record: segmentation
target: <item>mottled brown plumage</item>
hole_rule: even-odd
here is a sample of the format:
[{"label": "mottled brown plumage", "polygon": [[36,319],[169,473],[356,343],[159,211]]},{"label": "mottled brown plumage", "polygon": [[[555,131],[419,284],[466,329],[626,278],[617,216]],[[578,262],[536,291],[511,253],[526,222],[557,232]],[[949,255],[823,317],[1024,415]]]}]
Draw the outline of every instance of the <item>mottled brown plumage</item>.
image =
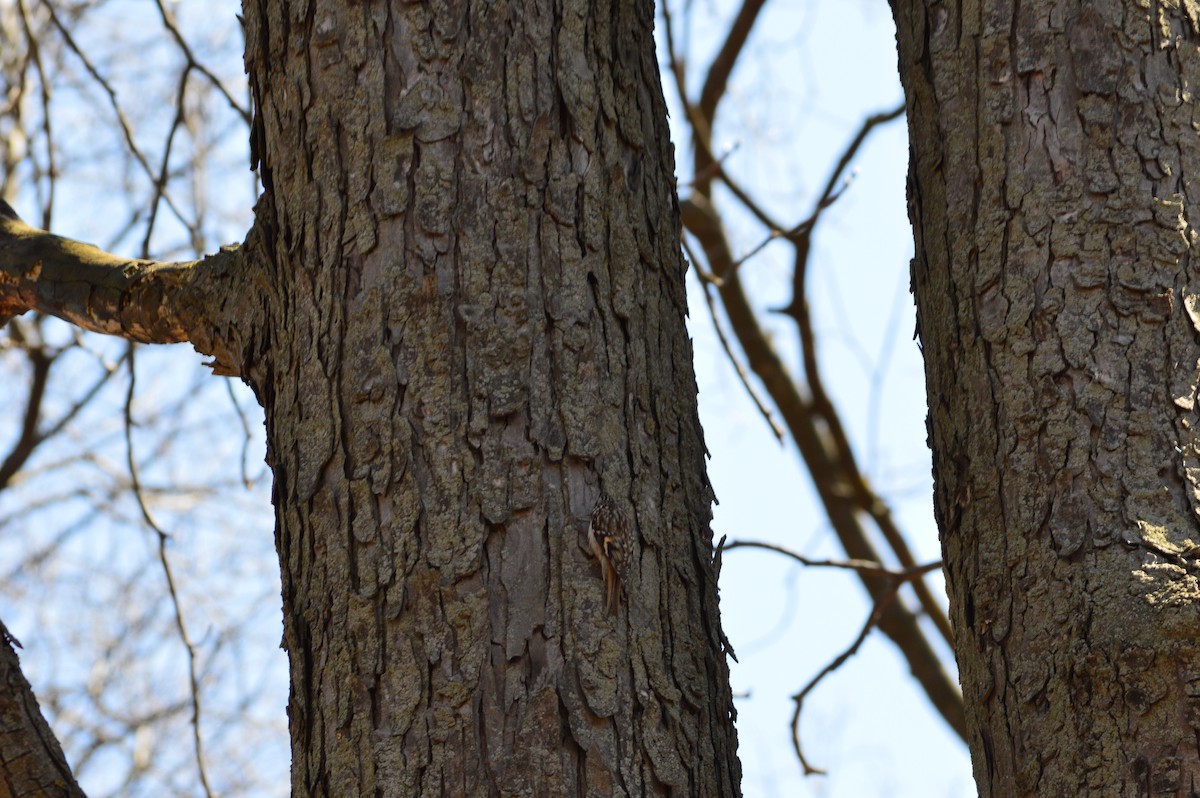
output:
[{"label": "mottled brown plumage", "polygon": [[619,602],[622,582],[627,577],[631,543],[631,534],[628,520],[610,497],[602,491],[592,511],[588,533],[589,546],[598,560],[604,577],[606,593],[606,604],[610,613],[615,615]]}]

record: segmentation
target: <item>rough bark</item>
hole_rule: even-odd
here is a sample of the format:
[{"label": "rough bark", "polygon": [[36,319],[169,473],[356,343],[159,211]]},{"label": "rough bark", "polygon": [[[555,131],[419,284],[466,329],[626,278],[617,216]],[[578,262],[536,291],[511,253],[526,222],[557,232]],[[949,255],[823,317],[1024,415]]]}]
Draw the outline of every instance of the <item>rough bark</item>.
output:
[{"label": "rough bark", "polygon": [[1200,788],[1200,625],[1197,407],[1200,343],[1195,207],[1200,158],[1194,89],[1200,82],[1197,3],[1066,2],[1062,0],[970,3],[896,0],[894,4],[911,134],[910,210],[917,242],[912,279],[926,364],[938,513],[975,774],[981,795],[1194,795]]},{"label": "rough bark", "polygon": [[82,798],[83,794],[76,783],[57,740],[44,719],[30,686],[20,669],[18,657],[13,647],[16,642],[0,622],[0,796],[7,798]]},{"label": "rough bark", "polygon": [[[263,335],[250,357],[264,366],[253,382],[266,408],[292,684],[293,793],[305,796],[738,794],[738,774],[727,674],[717,617],[703,445],[697,419],[671,154],[652,38],[651,2],[445,2],[401,4],[246,2],[247,62],[258,104],[255,138],[267,191],[258,218],[270,259]],[[619,615],[605,613],[603,581],[580,532],[602,487],[636,524],[633,564]]]},{"label": "rough bark", "polygon": [[[489,1],[404,4],[246,0],[247,65],[257,106],[251,149],[266,188],[245,245],[191,265],[128,261],[28,227],[7,212],[0,228],[0,313],[46,310],[90,329],[153,342],[187,339],[250,383],[265,406],[292,686],[293,794],[298,796],[533,795],[738,795],[740,778],[713,568],[708,485],[695,398],[671,153],[652,37],[653,4],[641,0],[498,3]],[[609,616],[598,565],[587,553],[583,531],[602,488],[633,522],[632,556],[619,612]]]}]

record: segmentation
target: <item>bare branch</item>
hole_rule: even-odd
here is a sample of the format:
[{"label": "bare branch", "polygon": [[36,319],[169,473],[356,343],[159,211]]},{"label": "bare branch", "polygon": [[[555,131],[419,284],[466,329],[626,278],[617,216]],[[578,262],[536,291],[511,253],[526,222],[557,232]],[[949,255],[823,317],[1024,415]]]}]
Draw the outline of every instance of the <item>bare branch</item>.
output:
[{"label": "bare branch", "polygon": [[878,624],[886,606],[895,600],[896,593],[904,583],[919,581],[921,577],[932,571],[942,569],[941,560],[902,570],[888,569],[878,562],[859,560],[817,560],[806,557],[785,547],[758,541],[736,541],[727,544],[724,536],[718,548],[718,557],[726,551],[742,548],[760,549],[780,554],[796,561],[807,567],[824,567],[856,571],[859,575],[886,579],[888,587],[876,595],[872,611],[852,644],[828,664],[800,691],[792,697],[795,705],[791,724],[794,749],[806,775],[824,774],[824,770],[811,765],[804,753],[800,738],[800,721],[804,700],[826,676],[835,671],[857,652],[872,629]]},{"label": "bare branch", "polygon": [[[797,325],[806,379],[812,398],[812,408],[823,420],[835,448],[848,489],[853,492],[862,508],[873,520],[902,566],[913,569],[917,563],[903,535],[895,524],[886,503],[875,493],[858,467],[849,438],[833,403],[825,390],[816,352],[816,338],[806,298],[806,275],[809,258],[812,231],[822,210],[839,197],[836,189],[843,173],[872,130],[884,123],[899,118],[905,108],[902,103],[898,108],[868,117],[839,160],[811,216],[788,236],[796,248],[793,272],[793,297],[789,306],[781,311],[793,319]],[[923,608],[947,643],[952,643],[952,631],[944,611],[926,583],[922,580],[913,582],[913,588]]]},{"label": "bare branch", "polygon": [[[45,148],[47,156],[45,171],[52,179],[48,181],[46,209],[52,208],[55,186],[54,177],[57,173],[57,167],[53,131],[50,111],[50,85],[42,58],[37,35],[34,30],[24,0],[18,0],[17,9],[25,35],[27,58],[31,61],[39,76],[40,98],[42,109],[42,132],[45,138]],[[6,164],[4,179],[11,181],[8,187],[15,198],[17,185],[11,178],[16,162]],[[21,104],[19,98],[14,107],[18,119],[17,128],[23,127]],[[43,215],[43,224],[49,225],[48,210]],[[24,90],[24,74],[19,84]]]},{"label": "bare branch", "polygon": [[241,273],[246,262],[240,247],[228,247],[199,261],[168,263],[118,257],[91,246],[25,225],[8,204],[0,200],[0,321],[33,309],[64,319],[84,329],[147,343],[170,343],[191,341],[199,351],[215,356],[214,369],[218,374],[236,375],[238,366],[212,320],[222,318],[223,302],[239,295],[227,284]]},{"label": "bare branch", "polygon": [[31,347],[25,352],[30,364],[31,372],[29,392],[20,435],[7,455],[0,464],[0,488],[6,487],[12,478],[31,455],[42,438],[38,430],[38,424],[41,412],[42,401],[53,360],[42,348]]},{"label": "bare branch", "polygon": [[[107,97],[130,152],[151,181],[155,180],[154,172],[147,158],[135,141],[132,128],[117,99],[117,94],[107,79],[103,76],[76,42],[69,29],[62,21],[55,9],[53,3],[46,3],[45,6],[53,23],[58,30],[68,48],[76,55],[89,75],[104,92]],[[182,212],[173,202],[169,196],[164,196],[166,203],[182,224],[186,225],[186,220]]]},{"label": "bare branch", "polygon": [[882,594],[876,598],[872,612],[851,645],[828,664],[799,692],[792,697],[794,708],[791,724],[794,749],[806,775],[824,774],[825,771],[810,764],[804,754],[800,740],[800,719],[804,701],[807,696],[826,676],[840,668],[844,663],[856,653],[871,631],[880,621],[886,607],[892,603],[899,588],[904,581],[896,581]]},{"label": "bare branch", "polygon": [[[155,0],[158,9],[164,25],[177,43],[187,62],[185,71],[194,69],[202,74],[248,126],[252,123],[252,116],[249,110],[236,101],[231,93],[217,77],[194,56],[193,52],[180,31],[173,16],[161,0]],[[179,99],[182,104],[182,91]]]},{"label": "bare branch", "polygon": [[143,493],[134,451],[132,408],[136,382],[135,343],[130,343],[127,356],[130,376],[124,410],[127,463],[133,494],[146,524],[157,536],[159,561],[164,575],[174,614],[176,628],[187,657],[192,713],[193,749],[200,781],[207,798],[213,798],[205,764],[200,726],[201,714],[200,689],[197,668],[196,648],[188,632],[174,575],[167,553],[168,535],[151,514]]},{"label": "bare branch", "polygon": [[711,64],[699,98],[699,111],[704,118],[710,120],[714,119],[717,105],[725,93],[729,78],[761,10],[766,5],[766,0],[745,0],[739,11],[720,51]]},{"label": "bare branch", "polygon": [[843,174],[869,136],[876,127],[898,119],[904,114],[905,105],[902,100],[899,105],[891,110],[877,113],[866,118],[856,135],[843,153],[831,174],[823,191],[815,204],[814,212],[822,206],[828,204],[841,180]]},{"label": "bare branch", "polygon": [[863,560],[814,560],[779,545],[757,541],[734,541],[723,546],[725,551],[741,548],[752,548],[770,551],[783,555],[809,567],[825,567],[850,570],[863,574],[885,578],[898,583],[909,581],[941,568],[943,564],[940,560],[901,570],[887,568],[878,562]]},{"label": "bare branch", "polygon": [[[783,441],[785,432],[751,382],[745,367],[735,353],[720,323],[712,290],[718,278],[711,277],[707,280],[702,280],[702,287],[713,326],[723,350],[747,393],[779,442]],[[690,251],[690,246],[684,237],[684,245],[694,266],[699,269],[697,256]]]},{"label": "bare branch", "polygon": [[[868,536],[860,515],[869,508],[862,506],[862,497],[847,480],[847,461],[854,452],[831,446],[828,422],[804,396],[762,328],[742,286],[738,272],[728,267],[734,262],[717,213],[702,193],[680,202],[683,223],[702,245],[712,273],[728,275],[719,284],[719,292],[729,321],[751,367],[772,398],[807,465],[819,497],[846,553],[853,559],[878,562],[882,560]],[[912,612],[894,601],[883,608],[879,626],[902,651],[914,675],[947,723],[961,736],[967,734],[961,696]],[[877,579],[863,578],[863,585],[876,602],[888,588]],[[872,505],[885,506],[872,492]]]}]

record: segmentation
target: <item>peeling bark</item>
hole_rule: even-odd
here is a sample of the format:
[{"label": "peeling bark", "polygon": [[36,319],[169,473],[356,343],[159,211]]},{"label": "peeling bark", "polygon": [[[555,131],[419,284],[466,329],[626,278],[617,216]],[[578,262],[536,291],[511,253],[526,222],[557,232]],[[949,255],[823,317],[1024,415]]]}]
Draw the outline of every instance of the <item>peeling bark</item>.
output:
[{"label": "peeling bark", "polygon": [[1195,132],[1200,63],[1197,4],[1039,1],[970,3],[896,0],[894,4],[911,134],[910,210],[917,241],[912,278],[926,363],[935,492],[976,781],[982,796],[1071,795],[1194,795],[1200,787],[1200,519],[1200,420],[1196,403],[1200,357],[1195,176],[1200,173],[1200,143]]}]

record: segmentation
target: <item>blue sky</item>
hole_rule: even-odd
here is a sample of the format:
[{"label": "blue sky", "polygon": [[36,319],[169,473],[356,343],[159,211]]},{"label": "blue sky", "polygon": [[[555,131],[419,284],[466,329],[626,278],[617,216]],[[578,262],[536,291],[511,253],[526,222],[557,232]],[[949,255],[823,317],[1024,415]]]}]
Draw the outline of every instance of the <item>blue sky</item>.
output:
[{"label": "blue sky", "polygon": [[[738,692],[739,730],[746,796],[974,796],[966,748],[932,710],[891,643],[875,632],[855,658],[821,684],[806,702],[800,730],[807,757],[830,775],[804,778],[791,746],[791,696],[855,638],[870,609],[858,580],[844,572],[803,568],[769,553],[740,550],[726,555],[722,575],[723,624],[742,662],[733,666],[733,689]],[[856,177],[842,199],[824,215],[815,237],[809,279],[823,375],[853,439],[862,466],[887,499],[921,562],[940,557],[931,507],[930,459],[925,442],[925,395],[907,273],[913,245],[906,212],[907,137],[903,118],[876,132],[855,163]],[[903,97],[895,67],[894,29],[886,2],[777,2],[764,11],[719,113],[715,145],[729,155],[725,166],[779,218],[796,222],[805,217],[838,158],[865,116],[895,107]],[[779,446],[745,393],[715,338],[701,292],[693,280],[690,301],[702,422],[712,458],[708,470],[721,504],[715,509],[714,534],[773,542],[818,558],[842,556],[793,446]],[[792,250],[780,244],[768,246],[740,271],[788,363],[797,364],[794,325],[766,312],[789,299]],[[700,86],[699,71],[735,4],[693,6],[691,86]],[[758,245],[763,233],[745,219],[731,234],[742,253]],[[691,162],[685,139],[676,132],[677,161],[682,171]],[[673,121],[684,118],[668,86]],[[736,220],[736,201],[721,206]],[[677,10],[673,22],[679,39],[682,21]]]}]

